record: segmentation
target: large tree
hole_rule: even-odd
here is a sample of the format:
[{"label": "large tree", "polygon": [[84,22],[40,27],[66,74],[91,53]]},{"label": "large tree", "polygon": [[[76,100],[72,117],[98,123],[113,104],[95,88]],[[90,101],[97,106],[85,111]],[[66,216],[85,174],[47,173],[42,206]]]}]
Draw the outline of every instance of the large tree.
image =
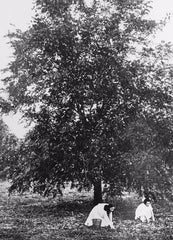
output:
[{"label": "large tree", "polygon": [[[18,164],[12,175],[13,179],[12,189],[25,190],[32,186],[37,191],[47,194],[56,188],[60,190],[66,180],[82,187],[89,187],[94,186],[94,202],[102,201],[101,188],[101,181],[108,183],[110,187],[120,194],[124,188],[136,186],[135,181],[131,180],[133,171],[132,167],[135,161],[131,162],[126,156],[134,150],[134,145],[127,133],[131,123],[141,119],[148,124],[156,126],[159,119],[163,119],[167,112],[171,116],[172,91],[171,84],[171,73],[168,59],[171,52],[169,44],[164,44],[154,48],[149,38],[164,22],[158,24],[154,21],[147,18],[150,8],[149,2],[141,0],[102,0],[104,1],[94,0],[92,6],[88,6],[85,1],[45,0],[36,0],[36,7],[37,13],[30,28],[24,32],[19,31],[9,34],[14,52],[14,59],[10,64],[8,69],[13,74],[3,80],[6,84],[9,98],[3,105],[14,111],[19,110],[23,113],[23,117],[34,123],[35,127],[27,136],[18,153]],[[152,130],[159,134],[155,126]]]}]

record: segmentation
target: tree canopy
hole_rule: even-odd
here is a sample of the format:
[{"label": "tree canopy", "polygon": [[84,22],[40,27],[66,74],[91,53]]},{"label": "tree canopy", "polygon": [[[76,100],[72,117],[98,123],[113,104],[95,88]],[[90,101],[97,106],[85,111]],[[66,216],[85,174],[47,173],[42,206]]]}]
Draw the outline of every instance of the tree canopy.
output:
[{"label": "tree canopy", "polygon": [[152,43],[150,37],[166,22],[162,21],[157,22],[147,17],[151,7],[148,1],[139,0],[93,1],[92,6],[88,6],[85,1],[47,0],[35,0],[36,14],[31,27],[25,32],[17,31],[8,35],[14,51],[14,59],[10,64],[8,69],[12,74],[4,79],[9,96],[8,101],[2,104],[2,110],[15,111],[20,110],[24,117],[35,124],[21,145],[17,157],[17,166],[12,172],[13,184],[11,189],[25,190],[31,187],[36,191],[46,195],[56,189],[60,192],[66,181],[83,188],[94,186],[95,192],[95,201],[101,201],[101,181],[108,184],[110,188],[117,194],[121,194],[124,189],[134,188],[138,190],[149,185],[154,189],[159,188],[163,189],[167,181],[158,186],[157,182],[164,177],[167,179],[171,168],[163,157],[163,152],[169,152],[172,147],[172,66],[169,61],[172,53],[172,46],[168,43],[162,43],[155,47]]}]

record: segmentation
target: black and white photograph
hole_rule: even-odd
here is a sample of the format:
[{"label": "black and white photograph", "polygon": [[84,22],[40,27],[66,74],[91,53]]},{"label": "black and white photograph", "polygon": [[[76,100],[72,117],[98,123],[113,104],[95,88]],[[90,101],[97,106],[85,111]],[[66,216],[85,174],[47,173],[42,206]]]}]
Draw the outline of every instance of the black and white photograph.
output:
[{"label": "black and white photograph", "polygon": [[0,7],[0,240],[173,240],[173,32],[173,0],[0,0]]}]

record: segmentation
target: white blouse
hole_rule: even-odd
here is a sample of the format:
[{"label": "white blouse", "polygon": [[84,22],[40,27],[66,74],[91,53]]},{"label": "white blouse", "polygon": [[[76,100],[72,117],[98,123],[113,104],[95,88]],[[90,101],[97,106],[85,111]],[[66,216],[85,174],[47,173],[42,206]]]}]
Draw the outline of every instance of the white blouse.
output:
[{"label": "white blouse", "polygon": [[92,226],[93,224],[92,220],[95,219],[100,219],[102,220],[101,225],[101,227],[111,226],[113,228],[112,216],[112,212],[111,211],[108,218],[107,212],[104,209],[105,205],[109,205],[106,203],[100,203],[96,205],[91,211],[85,223],[86,226]]},{"label": "white blouse", "polygon": [[145,217],[148,221],[151,217],[153,221],[154,219],[153,209],[150,203],[149,207],[148,205],[147,207],[144,203],[141,203],[137,208],[135,212],[135,219],[137,219],[143,217]]}]

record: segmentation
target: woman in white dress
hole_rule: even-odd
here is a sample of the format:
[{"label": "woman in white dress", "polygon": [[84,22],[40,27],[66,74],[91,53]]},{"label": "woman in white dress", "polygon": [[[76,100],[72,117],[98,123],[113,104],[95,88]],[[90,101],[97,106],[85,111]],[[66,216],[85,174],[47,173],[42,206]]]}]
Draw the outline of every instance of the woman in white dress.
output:
[{"label": "woman in white dress", "polygon": [[151,220],[154,221],[155,221],[155,219],[152,206],[151,205],[150,199],[145,199],[137,208],[135,212],[135,220],[139,219],[140,220],[143,222],[148,222],[148,224]]},{"label": "woman in white dress", "polygon": [[92,209],[85,223],[86,226],[92,226],[93,224],[93,219],[100,219],[101,221],[101,227],[105,227],[110,226],[113,230],[114,228],[112,220],[112,213],[114,210],[114,206],[112,204],[104,203],[99,203]]}]

